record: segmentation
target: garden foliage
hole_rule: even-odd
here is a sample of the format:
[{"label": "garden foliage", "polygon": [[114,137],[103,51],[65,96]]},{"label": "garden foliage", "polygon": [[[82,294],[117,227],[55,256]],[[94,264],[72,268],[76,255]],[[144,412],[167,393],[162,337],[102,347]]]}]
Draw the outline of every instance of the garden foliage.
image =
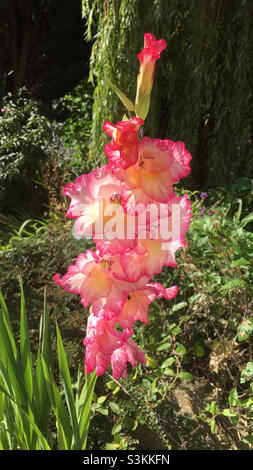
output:
[{"label": "garden foliage", "polygon": [[186,146],[194,157],[191,174],[185,183],[191,188],[215,187],[227,180],[233,180],[235,176],[247,177],[252,174],[253,164],[251,147],[252,143],[252,50],[252,32],[253,5],[251,0],[214,0],[210,2],[205,0],[190,1],[186,0],[161,0],[153,2],[145,0],[110,0],[106,2],[102,0],[83,0],[83,14],[87,22],[86,36],[92,43],[92,51],[90,63],[90,78],[95,85],[92,130],[92,154],[100,165],[105,136],[101,135],[102,123],[104,119],[114,122],[122,115],[123,107],[113,94],[105,79],[109,80],[126,93],[129,98],[134,100],[135,92],[135,79],[138,68],[136,53],[144,32],[149,31],[165,39],[167,46],[157,70],[157,79],[152,92],[152,112],[145,124],[145,132],[152,137],[165,138],[169,135],[172,140],[183,140]]}]

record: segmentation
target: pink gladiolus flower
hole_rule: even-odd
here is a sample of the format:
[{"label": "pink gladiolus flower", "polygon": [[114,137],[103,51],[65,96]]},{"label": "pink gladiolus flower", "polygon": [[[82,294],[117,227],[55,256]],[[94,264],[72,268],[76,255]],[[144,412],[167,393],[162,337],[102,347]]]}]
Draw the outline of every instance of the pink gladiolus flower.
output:
[{"label": "pink gladiolus flower", "polygon": [[142,323],[148,324],[148,311],[149,305],[156,297],[160,298],[163,297],[168,300],[170,300],[175,297],[178,291],[178,287],[174,286],[166,289],[162,284],[158,283],[148,283],[143,289],[133,292],[128,295],[128,299],[123,308],[121,313],[119,317],[119,321],[120,325],[124,328],[132,328],[134,322],[138,320],[144,322]]},{"label": "pink gladiolus flower", "polygon": [[63,194],[71,198],[71,202],[68,210],[65,216],[75,219],[74,225],[75,235],[79,238],[86,237],[93,238],[101,254],[109,253],[114,254],[121,253],[128,248],[133,248],[135,243],[134,237],[131,239],[127,237],[127,225],[130,217],[125,213],[121,203],[121,196],[122,184],[111,172],[108,164],[100,168],[96,169],[89,174],[82,175],[76,179],[75,183],[68,183],[64,189]]},{"label": "pink gladiolus flower", "polygon": [[125,344],[119,348],[115,350],[112,354],[111,360],[113,371],[113,376],[115,379],[119,379],[121,375],[125,378],[127,377],[127,362],[130,362],[133,367],[136,367],[136,363],[137,361],[145,365],[146,359],[143,352],[139,348],[133,340],[130,337]]},{"label": "pink gladiolus flower", "polygon": [[[184,237],[189,227],[191,216],[191,205],[187,195],[180,197],[174,195],[169,204],[169,209],[172,215],[166,221],[167,227],[160,226],[155,238],[154,237],[139,239],[138,243],[134,249],[127,250],[120,257],[123,270],[127,279],[134,282],[146,275],[150,280],[153,275],[160,273],[164,265],[173,267],[177,267],[175,256],[176,251],[185,245],[185,241]],[[178,210],[174,228],[172,225],[173,219],[173,211]]]},{"label": "pink gladiolus flower", "polygon": [[90,303],[94,314],[98,314],[101,309],[103,309],[108,319],[120,313],[129,293],[145,285],[148,281],[147,277],[139,277],[138,283],[134,283],[128,282],[123,272],[120,262],[120,255],[109,257],[103,257],[91,250],[87,250],[85,254],[80,254],[77,259],[74,265],[69,266],[67,273],[61,277],[58,273],[53,278],[56,283],[60,285],[68,292],[80,295],[82,304],[86,309]]},{"label": "pink gladiolus flower", "polygon": [[63,276],[56,274],[53,280],[68,292],[79,295],[84,308],[91,306],[91,313],[88,319],[86,337],[83,342],[86,348],[85,365],[88,374],[96,368],[96,375],[103,375],[111,364],[114,378],[127,377],[127,363],[135,367],[137,362],[146,363],[144,354],[131,338],[133,325],[137,320],[147,324],[149,305],[156,298],[174,299],[178,290],[177,286],[166,288],[160,283],[150,282],[153,276],[161,272],[164,266],[177,267],[175,252],[185,245],[185,235],[189,227],[191,216],[191,205],[187,196],[179,197],[174,193],[174,183],[189,175],[191,155],[185,148],[184,143],[145,137],[139,141],[138,132],[148,112],[156,62],[166,45],[165,40],[156,40],[152,34],[148,33],[144,35],[144,48],[138,56],[140,67],[137,83],[135,106],[121,93],[122,100],[131,111],[135,110],[136,117],[113,124],[107,121],[103,125],[103,129],[111,138],[111,142],[104,148],[109,161],[108,165],[78,177],[74,183],[67,184],[62,193],[70,198],[70,206],[65,216],[74,219],[74,227],[77,237],[92,237],[97,251],[88,250],[80,255]]},{"label": "pink gladiolus flower", "polygon": [[[62,193],[72,199],[68,210],[66,214],[67,217],[76,219],[75,220],[74,226],[78,239],[86,235],[92,236],[96,228],[97,234],[99,230],[103,233],[103,227],[107,219],[104,217],[105,207],[116,201],[120,202],[121,185],[111,172],[108,165],[106,165],[101,168],[98,168],[89,174],[84,174],[78,177],[74,183],[70,183],[66,185]],[[95,222],[102,219],[101,227]]]},{"label": "pink gladiolus flower", "polygon": [[110,163],[110,167],[112,171],[117,171],[119,168],[126,169],[136,163],[138,158],[138,130],[140,126],[144,124],[144,120],[135,117],[131,119],[119,122],[115,126],[106,120],[103,125],[103,130],[112,138],[111,143],[105,146],[105,152],[108,158]]},{"label": "pink gladiolus flower", "polygon": [[139,74],[137,78],[137,91],[135,103],[135,108],[137,116],[145,120],[148,113],[150,100],[150,96],[153,84],[153,80],[156,63],[156,60],[160,59],[160,54],[166,46],[166,42],[163,40],[155,40],[155,37],[150,33],[146,33],[144,36],[144,49],[138,54],[138,58],[140,62],[140,67]]},{"label": "pink gladiolus flower", "polygon": [[145,136],[139,144],[139,157],[136,164],[124,171],[119,171],[119,178],[125,183],[122,189],[122,204],[125,210],[129,211],[137,205],[141,203],[147,205],[155,202],[164,203],[168,203],[173,195],[173,184],[189,174],[190,170],[189,164],[191,156],[182,142],[174,142],[170,140],[152,139]]},{"label": "pink gladiolus flower", "polygon": [[99,376],[105,373],[111,363],[111,359],[113,352],[122,346],[127,340],[132,333],[130,330],[125,330],[121,333],[114,328],[118,319],[113,319],[109,321],[105,319],[102,311],[98,316],[91,314],[88,319],[86,337],[83,342],[86,347],[86,358],[85,356],[86,373],[88,374],[93,371],[96,366],[96,374]]}]

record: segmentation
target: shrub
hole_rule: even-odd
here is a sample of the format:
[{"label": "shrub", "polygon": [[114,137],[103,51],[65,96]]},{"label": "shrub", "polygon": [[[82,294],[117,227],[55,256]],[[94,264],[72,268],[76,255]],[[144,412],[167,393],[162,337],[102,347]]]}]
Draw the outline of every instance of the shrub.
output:
[{"label": "shrub", "polygon": [[[8,212],[18,207],[22,204],[22,207],[28,206],[31,211],[36,208],[40,212],[45,201],[45,196],[37,180],[40,180],[41,170],[46,161],[48,155],[51,150],[50,145],[58,148],[61,129],[61,125],[55,122],[51,122],[46,115],[40,104],[25,96],[24,90],[20,90],[17,100],[9,94],[3,101],[0,118],[0,177],[1,181],[0,198],[0,212]],[[36,190],[36,198],[34,196]]]}]

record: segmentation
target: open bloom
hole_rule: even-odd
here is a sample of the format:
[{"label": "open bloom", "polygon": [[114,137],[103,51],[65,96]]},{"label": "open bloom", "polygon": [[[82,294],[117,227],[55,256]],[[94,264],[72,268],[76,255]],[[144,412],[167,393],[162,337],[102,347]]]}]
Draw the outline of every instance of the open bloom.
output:
[{"label": "open bloom", "polygon": [[119,319],[119,324],[124,328],[132,328],[134,322],[138,320],[146,324],[148,323],[148,311],[149,305],[156,297],[160,298],[163,297],[168,300],[170,300],[175,297],[178,291],[178,287],[174,286],[170,288],[165,288],[162,284],[158,283],[148,283],[144,288],[136,291],[131,292],[128,296],[128,298],[120,314]]},{"label": "open bloom", "polygon": [[105,145],[105,152],[109,160],[112,171],[118,170],[119,168],[126,169],[136,163],[138,158],[138,130],[141,125],[145,122],[141,119],[135,117],[131,119],[118,122],[115,126],[106,120],[103,125],[103,129],[112,139],[110,144]]},{"label": "open bloom", "polygon": [[[115,203],[115,200],[120,199],[121,187],[121,183],[113,176],[107,164],[101,168],[98,168],[88,174],[84,174],[78,177],[74,183],[70,183],[66,185],[63,191],[64,195],[68,196],[71,200],[69,208],[66,214],[67,217],[76,219],[75,220],[74,226],[77,237],[80,238],[86,235],[92,236],[96,228],[97,231],[102,229],[106,220],[104,217],[105,206],[107,206],[111,203]],[[95,222],[99,220],[99,224]]]},{"label": "open bloom", "polygon": [[123,272],[120,262],[120,255],[103,257],[91,250],[87,250],[85,254],[81,254],[78,256],[75,264],[68,267],[68,272],[61,277],[58,273],[54,277],[54,281],[60,285],[68,292],[80,295],[83,306],[87,308],[89,304],[92,305],[92,310],[94,314],[98,314],[102,309],[108,319],[120,313],[129,293],[145,285],[148,281],[147,277],[140,276],[137,283],[128,282]]},{"label": "open bloom", "polygon": [[64,189],[63,194],[70,197],[71,201],[66,216],[75,219],[74,226],[75,237],[80,238],[84,237],[93,238],[101,253],[106,253],[115,254],[123,252],[128,248],[133,248],[135,236],[127,237],[127,227],[131,224],[133,224],[132,217],[125,212],[121,204],[121,196],[122,184],[111,172],[108,164],[100,168],[96,169],[89,174],[84,174],[77,178],[75,182],[67,184]]},{"label": "open bloom", "polygon": [[120,171],[118,176],[124,183],[121,194],[123,207],[130,213],[132,208],[134,210],[136,205],[140,203],[146,205],[156,202],[161,203],[168,203],[173,195],[173,184],[189,174],[190,170],[189,164],[191,156],[182,142],[174,142],[170,140],[152,139],[145,136],[139,144],[139,154],[137,163],[124,171]]},{"label": "open bloom", "polygon": [[191,216],[191,205],[187,195],[180,197],[174,195],[168,205],[171,216],[165,219],[159,218],[159,225],[153,235],[149,232],[144,233],[145,237],[139,239],[137,245],[132,249],[127,250],[120,256],[121,264],[126,277],[130,282],[135,282],[142,277],[146,275],[149,279],[154,275],[160,273],[164,265],[173,267],[177,267],[175,256],[176,251],[185,245],[185,235],[189,227]]},{"label": "open bloom", "polygon": [[156,63],[156,60],[160,58],[160,54],[166,46],[166,42],[163,40],[156,40],[154,36],[150,33],[146,33],[144,36],[144,49],[138,54],[138,58],[140,62],[140,67],[139,74],[137,78],[137,90],[135,104],[135,108],[137,116],[143,119],[145,119],[148,113],[150,100],[150,96],[153,84],[153,80]]}]

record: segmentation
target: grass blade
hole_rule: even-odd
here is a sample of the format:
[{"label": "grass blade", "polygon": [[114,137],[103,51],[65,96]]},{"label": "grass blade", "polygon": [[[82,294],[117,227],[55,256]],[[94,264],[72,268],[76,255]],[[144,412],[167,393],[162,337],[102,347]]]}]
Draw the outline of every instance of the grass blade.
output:
[{"label": "grass blade", "polygon": [[53,370],[52,350],[51,339],[50,322],[48,313],[46,305],[46,292],[45,290],[44,301],[44,311],[40,322],[39,341],[39,345],[37,358],[34,384],[35,390],[37,409],[38,421],[40,424],[41,431],[42,430],[46,436],[46,432],[47,434],[51,407],[42,364],[41,359],[41,355],[42,355],[49,369]]},{"label": "grass blade", "polygon": [[94,390],[97,378],[95,370],[91,373],[86,375],[86,380],[81,393],[80,398],[80,411],[79,426],[81,438],[82,446],[82,450],[86,450],[86,446],[91,415],[90,414]]},{"label": "grass blade", "polygon": [[2,318],[5,325],[5,328],[8,334],[9,339],[12,350],[13,356],[16,360],[18,355],[15,340],[13,333],[11,324],[7,307],[1,292],[0,293],[0,303],[2,311]]},{"label": "grass blade", "polygon": [[74,440],[74,446],[75,450],[81,449],[81,443],[78,423],[76,410],[75,403],[72,386],[68,364],[63,344],[59,329],[56,323],[57,339],[58,358],[61,377],[62,377],[65,394],[67,404],[72,425]]},{"label": "grass blade", "polygon": [[16,396],[17,400],[20,404],[24,404],[27,400],[26,399],[26,394],[23,385],[23,379],[21,367],[19,354],[17,349],[15,345],[15,341],[10,324],[8,311],[1,302],[2,308],[2,314],[0,314],[0,334],[1,356],[1,362],[8,371],[10,377],[12,381],[12,386]]},{"label": "grass blade", "polygon": [[21,363],[23,372],[24,384],[29,400],[30,404],[32,403],[33,393],[33,379],[32,364],[31,347],[30,343],[28,322],[26,313],[24,295],[22,279],[20,278],[21,303],[20,310],[20,351]]},{"label": "grass blade", "polygon": [[19,410],[26,419],[36,434],[43,450],[51,450],[51,449],[47,441],[36,424],[30,417],[23,408],[19,406],[19,405],[13,397],[0,385],[0,390],[15,404],[16,404]]},{"label": "grass blade", "polygon": [[68,414],[64,405],[59,391],[56,384],[51,370],[48,367],[42,355],[41,360],[47,387],[48,393],[50,400],[51,405],[53,409],[57,422],[58,442],[58,446],[59,450],[71,450],[72,433],[71,426],[69,420]]}]

